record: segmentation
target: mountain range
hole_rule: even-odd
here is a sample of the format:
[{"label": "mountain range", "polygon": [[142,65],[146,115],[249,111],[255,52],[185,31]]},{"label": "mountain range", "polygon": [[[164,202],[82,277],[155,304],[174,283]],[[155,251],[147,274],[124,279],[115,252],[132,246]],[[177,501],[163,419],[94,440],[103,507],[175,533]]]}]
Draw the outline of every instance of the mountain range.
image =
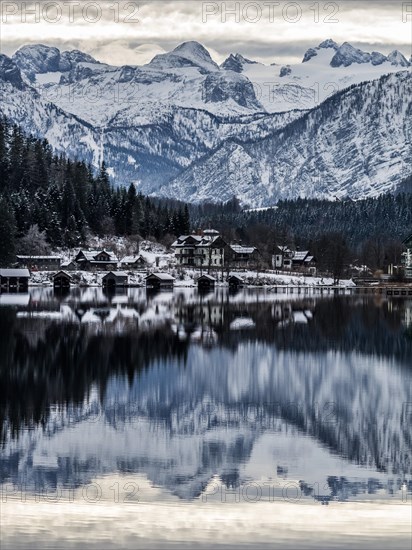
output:
[{"label": "mountain range", "polygon": [[23,46],[11,57],[0,55],[1,113],[36,137],[47,138],[53,148],[97,166],[104,159],[114,183],[127,185],[132,181],[144,194],[170,197],[194,202],[227,200],[236,195],[244,205],[253,207],[274,205],[279,199],[300,197],[362,198],[393,190],[412,173],[411,61],[396,50],[388,55],[365,52],[346,42],[340,46],[331,39],[305,51],[301,62],[294,65],[263,64],[232,53],[220,66],[214,61],[205,47],[196,42],[184,42],[170,52],[155,56],[151,62],[143,66],[113,66],[102,63],[85,53],[76,50],[63,52],[46,45]]}]

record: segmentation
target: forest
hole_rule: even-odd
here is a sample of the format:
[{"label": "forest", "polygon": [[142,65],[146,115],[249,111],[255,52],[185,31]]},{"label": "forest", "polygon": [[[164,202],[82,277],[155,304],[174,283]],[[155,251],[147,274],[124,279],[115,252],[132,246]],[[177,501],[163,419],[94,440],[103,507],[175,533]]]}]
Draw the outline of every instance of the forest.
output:
[{"label": "forest", "polygon": [[[114,186],[110,181],[109,175],[104,162],[97,172],[83,162],[54,154],[46,140],[40,140],[24,135],[18,126],[9,124],[4,117],[0,122],[0,260],[3,265],[13,260],[16,250],[22,252],[27,244],[25,238],[29,233],[38,248],[44,239],[43,247],[73,247],[86,244],[89,235],[134,235],[159,240],[167,234],[176,235],[189,232],[190,224],[188,207],[182,204],[170,208],[168,204],[152,200],[138,193],[135,186]],[[31,253],[43,253],[39,249]]]},{"label": "forest", "polygon": [[37,254],[61,247],[87,246],[89,236],[126,236],[157,241],[167,246],[179,235],[209,227],[219,230],[228,242],[240,242],[257,246],[267,261],[276,245],[283,244],[301,249],[309,248],[321,264],[327,262],[330,255],[339,256],[342,262],[368,266],[372,269],[384,268],[387,263],[399,264],[403,241],[412,231],[412,188],[410,176],[399,188],[400,192],[357,201],[349,200],[333,201],[301,198],[293,201],[282,201],[272,208],[252,210],[245,209],[235,197],[225,204],[205,203],[198,205],[163,199],[146,197],[137,192],[135,185],[128,182],[112,182],[104,162],[97,171],[82,161],[55,154],[46,140],[39,140],[23,134],[19,127],[2,118],[0,122],[0,265],[9,265],[14,259],[16,252]]}]

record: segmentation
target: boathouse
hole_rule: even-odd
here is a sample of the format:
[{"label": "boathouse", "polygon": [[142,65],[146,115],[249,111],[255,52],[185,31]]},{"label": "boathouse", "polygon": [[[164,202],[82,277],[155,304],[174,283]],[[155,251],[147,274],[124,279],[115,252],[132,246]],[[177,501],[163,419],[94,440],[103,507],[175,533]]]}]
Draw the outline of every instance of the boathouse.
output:
[{"label": "boathouse", "polygon": [[242,278],[236,275],[230,275],[228,279],[229,287],[232,289],[236,289],[244,286],[244,282]]},{"label": "boathouse", "polygon": [[214,289],[216,281],[216,279],[210,275],[206,274],[202,274],[197,280],[198,290],[201,291],[209,291]]},{"label": "boathouse", "polygon": [[150,273],[146,278],[146,288],[152,290],[169,290],[173,289],[174,283],[175,278],[169,274],[165,273]]},{"label": "boathouse", "polygon": [[60,270],[62,271],[60,271],[53,275],[53,285],[56,290],[64,290],[69,289],[71,284],[72,276],[64,271]]},{"label": "boathouse", "polygon": [[30,273],[28,269],[0,269],[0,286],[1,290],[11,291],[28,291],[28,284],[30,276]]},{"label": "boathouse", "polygon": [[102,281],[103,287],[107,289],[112,289],[118,287],[124,287],[128,285],[128,273],[121,271],[112,271],[103,276]]}]

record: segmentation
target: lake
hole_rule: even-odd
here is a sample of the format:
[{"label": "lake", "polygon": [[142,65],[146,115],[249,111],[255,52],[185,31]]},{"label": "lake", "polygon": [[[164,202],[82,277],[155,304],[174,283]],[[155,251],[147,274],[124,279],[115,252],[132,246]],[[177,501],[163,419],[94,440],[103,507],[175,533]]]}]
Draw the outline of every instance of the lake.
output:
[{"label": "lake", "polygon": [[90,548],[224,548],[410,548],[412,481],[412,300],[381,296],[317,295],[310,290],[294,295],[247,288],[231,294],[223,287],[203,296],[194,289],[176,289],[171,293],[148,294],[141,288],[106,296],[100,288],[72,289],[67,295],[56,295],[50,288],[34,288],[27,294],[0,294],[1,532],[1,548],[84,548],[85,539]]}]

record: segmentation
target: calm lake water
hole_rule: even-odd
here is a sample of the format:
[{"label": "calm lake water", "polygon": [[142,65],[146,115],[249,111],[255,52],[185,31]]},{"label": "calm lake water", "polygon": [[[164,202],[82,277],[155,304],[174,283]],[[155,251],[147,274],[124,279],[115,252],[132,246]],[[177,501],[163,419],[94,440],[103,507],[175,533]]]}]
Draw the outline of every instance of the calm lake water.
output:
[{"label": "calm lake water", "polygon": [[399,298],[302,294],[276,294],[262,290],[243,290],[231,295],[224,288],[203,296],[192,288],[147,296],[143,288],[108,296],[98,288],[74,289],[65,296],[55,295],[51,289],[32,289],[29,294],[0,294],[0,400],[2,505],[0,543],[5,548],[85,548],[137,548],[211,547],[308,548],[410,548],[412,479],[412,301]]}]

